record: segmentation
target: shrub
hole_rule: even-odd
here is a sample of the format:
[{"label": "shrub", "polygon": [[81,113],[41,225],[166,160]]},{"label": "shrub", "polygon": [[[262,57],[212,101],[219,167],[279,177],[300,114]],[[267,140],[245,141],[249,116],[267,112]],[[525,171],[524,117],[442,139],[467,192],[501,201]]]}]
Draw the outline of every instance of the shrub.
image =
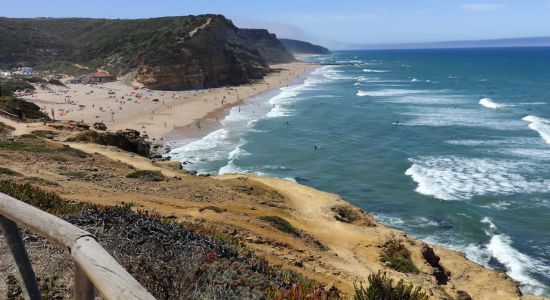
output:
[{"label": "shrub", "polygon": [[0,122],[0,134],[3,134],[8,133],[14,130],[15,130],[15,128],[6,124],[2,122]]},{"label": "shrub", "polygon": [[162,181],[166,178],[165,177],[160,171],[148,170],[139,170],[131,173],[126,176],[127,178],[142,179],[148,180],[151,181]]},{"label": "shrub", "polygon": [[341,222],[352,223],[361,219],[361,215],[357,210],[352,207],[345,205],[339,205],[332,208],[332,211],[335,212],[335,218],[339,221]]},{"label": "shrub", "polygon": [[385,263],[391,268],[397,271],[404,273],[418,273],[419,271],[413,263],[411,259],[411,255],[409,250],[400,242],[392,239],[388,241],[383,245],[383,249],[380,257],[380,261]]},{"label": "shrub", "polygon": [[23,176],[20,173],[7,168],[1,167],[0,168],[0,174],[14,176]]},{"label": "shrub", "polygon": [[274,227],[279,230],[288,233],[292,234],[296,236],[299,236],[299,230],[294,227],[286,220],[278,216],[262,216],[257,219],[270,223],[270,224]]},{"label": "shrub", "polygon": [[393,283],[393,279],[387,277],[386,273],[379,272],[376,274],[372,274],[368,276],[369,286],[366,290],[361,282],[360,285],[354,284],[355,292],[354,300],[427,300],[428,298],[426,294],[422,292],[420,287],[415,287],[411,284],[405,285],[402,279],[395,286]]},{"label": "shrub", "polygon": [[81,212],[85,207],[85,205],[80,203],[73,203],[65,200],[55,193],[51,192],[47,192],[41,189],[34,187],[27,183],[25,184],[17,184],[11,181],[0,181],[0,192],[4,193],[12,197],[36,207],[52,214],[56,215],[60,215],[77,212]]},{"label": "shrub", "polygon": [[85,158],[90,156],[91,155],[81,150],[73,148],[67,145],[63,145],[63,147],[59,149],[59,151],[65,153],[81,158]]},{"label": "shrub", "polygon": [[43,137],[41,138],[46,138],[50,136],[57,136],[58,134],[59,133],[49,130],[35,130],[30,132],[36,136]]},{"label": "shrub", "polygon": [[17,119],[44,119],[49,120],[49,116],[41,111],[39,106],[31,102],[11,96],[0,96],[0,109],[8,113],[12,116],[16,116]]}]

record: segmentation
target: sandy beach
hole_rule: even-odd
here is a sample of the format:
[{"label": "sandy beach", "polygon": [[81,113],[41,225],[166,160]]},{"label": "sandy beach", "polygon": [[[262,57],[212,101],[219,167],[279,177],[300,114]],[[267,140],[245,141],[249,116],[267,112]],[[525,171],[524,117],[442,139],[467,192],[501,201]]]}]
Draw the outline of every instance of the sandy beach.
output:
[{"label": "sandy beach", "polygon": [[170,91],[148,90],[135,83],[130,84],[123,81],[110,82],[95,85],[85,84],[66,84],[67,87],[50,85],[48,90],[37,89],[36,93],[21,97],[40,106],[42,110],[50,115],[54,112],[56,120],[70,120],[81,121],[92,124],[96,122],[103,122],[109,130],[113,131],[131,128],[148,135],[150,139],[158,141],[163,139],[166,134],[177,128],[196,127],[203,118],[211,118],[222,117],[227,108],[237,105],[248,98],[269,90],[279,88],[287,85],[300,76],[317,67],[316,65],[302,62],[295,62],[286,64],[270,65],[276,71],[271,73],[262,80],[246,85],[189,91]]}]

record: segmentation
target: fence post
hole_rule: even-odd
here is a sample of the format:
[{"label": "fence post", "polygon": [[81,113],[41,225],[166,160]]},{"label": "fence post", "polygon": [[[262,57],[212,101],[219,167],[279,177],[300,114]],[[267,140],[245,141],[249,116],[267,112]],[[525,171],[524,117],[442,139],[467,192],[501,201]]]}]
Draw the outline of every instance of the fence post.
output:
[{"label": "fence post", "polygon": [[0,225],[4,233],[5,238],[18,270],[20,281],[24,298],[32,300],[39,300],[41,298],[35,275],[17,226],[14,222],[0,215]]},{"label": "fence post", "polygon": [[77,300],[93,300],[95,296],[95,288],[92,283],[88,278],[84,271],[77,265],[79,264],[74,263],[74,269],[75,273],[74,282],[75,286],[74,293],[74,298]]}]

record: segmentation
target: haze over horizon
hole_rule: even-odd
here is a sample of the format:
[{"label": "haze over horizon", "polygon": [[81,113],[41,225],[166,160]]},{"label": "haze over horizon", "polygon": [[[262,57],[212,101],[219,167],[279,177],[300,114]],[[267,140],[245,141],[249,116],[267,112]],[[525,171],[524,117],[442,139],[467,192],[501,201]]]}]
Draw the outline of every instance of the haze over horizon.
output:
[{"label": "haze over horizon", "polygon": [[7,0],[3,3],[2,16],[9,17],[83,17],[106,18],[145,18],[167,16],[211,13],[222,14],[231,19],[238,27],[265,28],[283,38],[301,39],[324,45],[332,49],[362,48],[368,45],[393,44],[428,43],[447,41],[478,40],[550,36],[550,0],[515,1],[511,0],[452,0],[443,2],[434,0],[404,1],[394,1],[390,2],[379,0],[364,1],[354,0],[336,3],[327,1],[321,2],[312,0],[296,1],[259,2],[248,0],[240,0],[229,3],[219,0],[205,2],[166,0],[159,4],[141,0],[135,1],[124,0],[115,2],[104,0],[98,0],[91,3],[83,3],[65,0],[48,1],[28,0],[24,6],[18,1]]}]

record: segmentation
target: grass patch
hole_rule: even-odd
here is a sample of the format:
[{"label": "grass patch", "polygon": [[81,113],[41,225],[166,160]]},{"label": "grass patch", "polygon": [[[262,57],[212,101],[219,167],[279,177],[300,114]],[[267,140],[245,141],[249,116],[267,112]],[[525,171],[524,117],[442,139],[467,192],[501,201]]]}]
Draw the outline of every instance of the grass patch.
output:
[{"label": "grass patch", "polygon": [[34,187],[27,183],[25,184],[19,184],[9,181],[2,180],[0,183],[0,192],[4,193],[12,197],[50,213],[56,215],[64,215],[64,214],[81,212],[85,207],[85,205],[81,203],[74,203],[65,200],[55,193],[45,191],[41,189]]},{"label": "grass patch", "polygon": [[49,120],[48,115],[42,112],[39,106],[31,102],[21,99],[10,96],[0,96],[0,109],[9,113],[13,117],[21,120],[26,119],[44,119]]},{"label": "grass patch", "polygon": [[0,134],[5,134],[9,133],[14,130],[15,130],[15,128],[6,124],[2,122],[0,122]]},{"label": "grass patch", "polygon": [[389,278],[386,274],[379,271],[377,274],[372,274],[368,276],[369,287],[365,289],[362,283],[358,285],[354,283],[355,293],[354,299],[359,300],[427,300],[428,296],[423,292],[420,287],[415,287],[411,284],[405,285],[402,279],[394,285],[393,283],[393,279]]},{"label": "grass patch", "polygon": [[36,136],[44,138],[48,138],[51,136],[57,136],[58,134],[58,133],[53,131],[47,130],[35,130],[30,132]]},{"label": "grass patch", "polygon": [[138,179],[142,179],[150,181],[162,181],[166,178],[165,177],[160,171],[148,170],[139,170],[131,173],[126,176],[128,178]]},{"label": "grass patch", "polygon": [[76,178],[85,180],[86,178],[87,180],[87,173],[79,171],[70,171],[72,172],[68,172],[60,173],[60,175]]},{"label": "grass patch", "polygon": [[409,250],[400,242],[393,239],[388,241],[383,245],[381,254],[380,261],[386,264],[391,268],[397,271],[404,273],[411,273],[415,274],[420,272],[419,271],[414,264],[411,259],[411,254]]},{"label": "grass patch", "polygon": [[0,168],[0,175],[4,175],[17,176],[24,176],[20,173],[7,168],[1,167]]},{"label": "grass patch", "polygon": [[66,162],[67,160],[67,159],[61,156],[53,156],[52,159],[53,161],[60,162]]},{"label": "grass patch", "polygon": [[86,158],[90,156],[91,155],[81,150],[73,148],[67,145],[63,145],[63,147],[59,149],[60,152],[67,153],[67,154],[81,158]]},{"label": "grass patch", "polygon": [[53,149],[42,144],[33,144],[17,142],[0,142],[0,149],[16,151],[32,152],[41,153],[47,152],[51,152],[54,150]]},{"label": "grass patch", "polygon": [[292,234],[296,236],[299,236],[299,230],[294,227],[286,220],[278,216],[260,216],[262,217],[258,217],[258,219],[269,223],[274,227],[279,230],[288,233]]}]

